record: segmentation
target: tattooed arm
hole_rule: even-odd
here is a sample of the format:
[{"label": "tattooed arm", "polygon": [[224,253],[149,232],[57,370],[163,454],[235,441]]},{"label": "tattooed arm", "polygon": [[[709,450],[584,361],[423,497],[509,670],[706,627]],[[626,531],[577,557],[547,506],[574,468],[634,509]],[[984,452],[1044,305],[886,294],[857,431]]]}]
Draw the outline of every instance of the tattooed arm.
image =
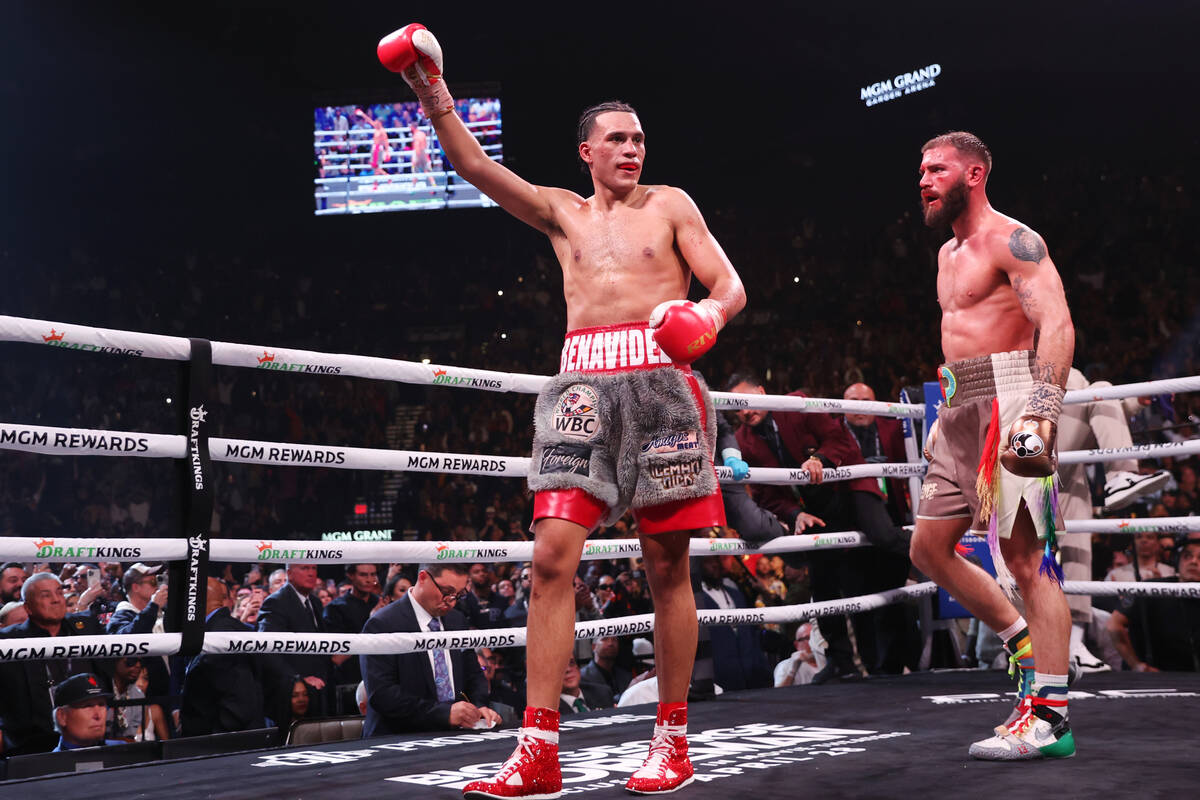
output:
[{"label": "tattooed arm", "polygon": [[[1027,228],[1018,225],[1008,236],[1002,249],[995,247],[998,265],[1006,274],[1024,314],[1036,326],[1034,378],[1036,383],[1064,388],[1072,362],[1074,347],[1074,330],[1061,279],[1041,237]],[[1031,406],[1052,400],[1035,396],[1030,399]]]}]

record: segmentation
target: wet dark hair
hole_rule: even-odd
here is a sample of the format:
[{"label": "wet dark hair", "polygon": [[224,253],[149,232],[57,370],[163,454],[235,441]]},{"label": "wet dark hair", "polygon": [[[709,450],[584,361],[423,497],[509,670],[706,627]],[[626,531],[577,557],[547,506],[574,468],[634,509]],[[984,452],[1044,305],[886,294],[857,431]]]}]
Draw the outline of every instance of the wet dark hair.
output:
[{"label": "wet dark hair", "polygon": [[[612,100],[593,105],[582,112],[578,122],[577,131],[577,158],[578,156],[578,146],[588,139],[593,129],[597,117],[601,114],[609,112],[624,112],[637,115],[637,111],[630,105],[622,101]],[[580,163],[584,172],[589,172],[588,165],[580,158]]]},{"label": "wet dark hair", "polygon": [[990,149],[980,138],[973,134],[965,131],[952,131],[940,135],[929,140],[921,148],[922,153],[937,147],[951,146],[966,156],[976,158],[984,164],[986,172],[990,175],[992,167],[992,155]]}]

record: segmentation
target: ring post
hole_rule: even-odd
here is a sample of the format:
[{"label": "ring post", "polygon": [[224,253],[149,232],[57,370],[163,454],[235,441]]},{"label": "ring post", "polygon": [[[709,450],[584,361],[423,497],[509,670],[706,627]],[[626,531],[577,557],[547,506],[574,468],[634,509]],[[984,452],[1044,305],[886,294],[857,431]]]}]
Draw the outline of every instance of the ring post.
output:
[{"label": "ring post", "polygon": [[213,508],[212,469],[209,453],[208,390],[212,383],[212,350],[210,341],[190,338],[191,356],[182,369],[183,398],[187,401],[181,404],[182,427],[187,443],[186,457],[178,462],[181,496],[181,530],[188,547],[185,561],[173,563],[170,569],[171,590],[166,621],[168,630],[181,632],[180,656],[198,655],[203,645],[207,586],[209,533]]}]

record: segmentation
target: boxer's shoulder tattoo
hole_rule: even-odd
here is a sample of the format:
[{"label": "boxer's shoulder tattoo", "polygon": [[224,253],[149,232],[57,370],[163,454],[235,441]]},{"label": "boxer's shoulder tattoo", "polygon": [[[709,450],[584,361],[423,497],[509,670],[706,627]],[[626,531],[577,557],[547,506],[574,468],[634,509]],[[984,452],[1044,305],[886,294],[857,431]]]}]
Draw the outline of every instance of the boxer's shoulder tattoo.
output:
[{"label": "boxer's shoulder tattoo", "polygon": [[1008,245],[1012,255],[1019,260],[1038,263],[1046,256],[1046,248],[1039,237],[1031,231],[1023,227],[1017,229],[1011,234]]}]

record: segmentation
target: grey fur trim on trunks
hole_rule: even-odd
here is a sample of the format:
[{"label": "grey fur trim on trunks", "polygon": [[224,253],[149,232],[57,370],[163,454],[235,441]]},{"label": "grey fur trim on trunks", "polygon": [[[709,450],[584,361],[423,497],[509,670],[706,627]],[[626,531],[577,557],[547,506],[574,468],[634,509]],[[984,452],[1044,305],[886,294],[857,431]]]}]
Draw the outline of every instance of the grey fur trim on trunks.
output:
[{"label": "grey fur trim on trunks", "polygon": [[699,379],[707,424],[701,431],[700,412],[685,373],[670,367],[617,373],[563,373],[551,379],[539,395],[534,411],[535,432],[528,484],[532,491],[580,488],[610,507],[603,525],[612,525],[628,506],[635,509],[710,495],[718,489],[712,461],[716,435],[715,413],[703,380]]}]

